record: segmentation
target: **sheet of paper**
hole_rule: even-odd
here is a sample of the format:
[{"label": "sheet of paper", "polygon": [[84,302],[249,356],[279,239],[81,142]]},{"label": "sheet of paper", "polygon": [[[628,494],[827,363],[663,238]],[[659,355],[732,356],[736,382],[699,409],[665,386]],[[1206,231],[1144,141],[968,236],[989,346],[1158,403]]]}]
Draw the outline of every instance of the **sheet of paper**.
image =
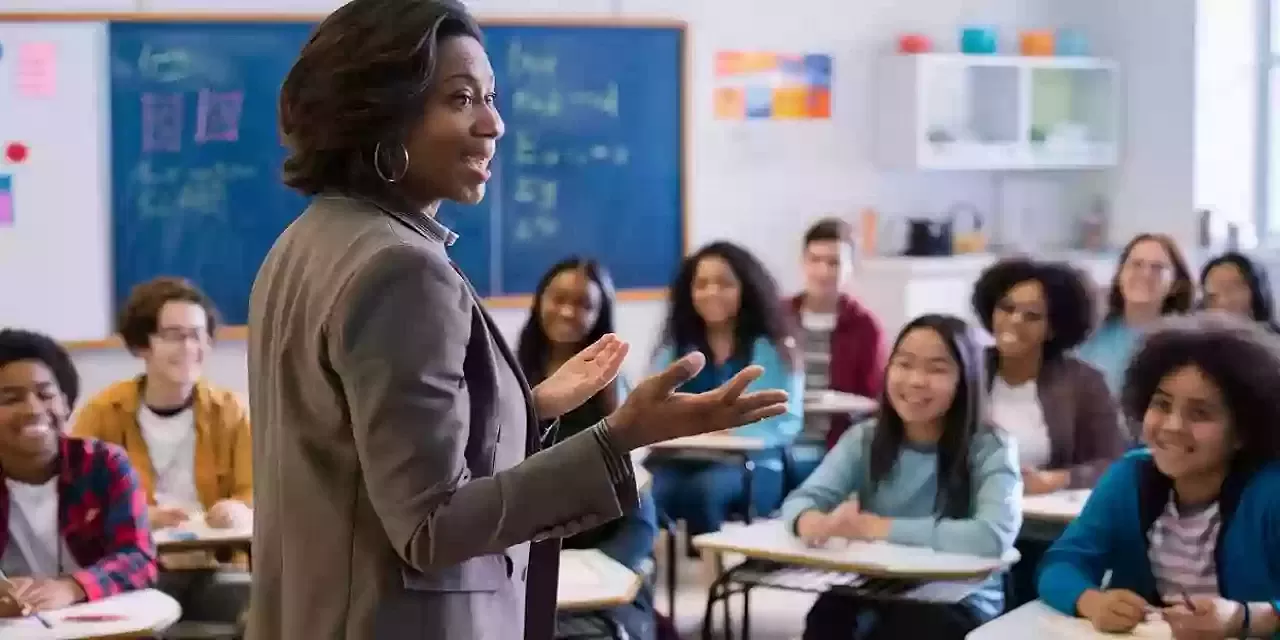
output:
[{"label": "sheet of paper", "polygon": [[56,63],[57,53],[56,44],[49,42],[29,42],[19,45],[17,53],[16,68],[16,81],[19,96],[30,98],[48,98],[54,96],[56,89]]}]

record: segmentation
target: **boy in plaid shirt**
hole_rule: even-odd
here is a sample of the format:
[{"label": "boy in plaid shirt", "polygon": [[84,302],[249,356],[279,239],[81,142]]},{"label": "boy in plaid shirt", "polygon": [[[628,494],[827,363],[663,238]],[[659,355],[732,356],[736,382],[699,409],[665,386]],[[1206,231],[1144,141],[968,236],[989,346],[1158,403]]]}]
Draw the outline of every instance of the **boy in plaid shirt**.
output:
[{"label": "boy in plaid shirt", "polygon": [[63,430],[79,391],[78,375],[69,354],[53,339],[35,332],[0,329],[0,486],[0,568],[12,579],[17,600],[38,610],[50,610],[151,586],[157,575],[156,555],[147,524],[145,495],[124,451],[112,444],[66,436]]}]

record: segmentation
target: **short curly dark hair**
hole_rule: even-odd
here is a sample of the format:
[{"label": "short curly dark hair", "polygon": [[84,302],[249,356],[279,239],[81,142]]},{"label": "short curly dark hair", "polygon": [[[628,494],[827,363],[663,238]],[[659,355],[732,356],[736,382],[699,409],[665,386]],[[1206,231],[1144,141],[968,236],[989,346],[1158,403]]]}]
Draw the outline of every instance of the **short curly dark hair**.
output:
[{"label": "short curly dark hair", "polygon": [[307,196],[330,190],[381,197],[388,186],[378,175],[374,165],[376,148],[399,148],[424,112],[429,88],[433,85],[439,43],[450,37],[463,35],[481,39],[480,28],[464,6],[456,0],[351,0],[328,16],[315,30],[283,82],[279,98],[280,131],[289,154],[283,166],[285,184]]},{"label": "short curly dark hair", "polygon": [[135,286],[124,304],[117,320],[117,331],[128,349],[135,353],[150,347],[150,337],[157,332],[160,314],[165,304],[171,302],[186,302],[200,306],[206,314],[207,329],[211,337],[215,335],[219,321],[217,311],[211,299],[187,279],[172,277],[160,277]]},{"label": "short curly dark hair", "polygon": [[69,352],[59,342],[44,334],[25,330],[8,328],[0,331],[0,368],[21,361],[39,361],[49,368],[63,395],[68,409],[73,407],[78,399],[80,390],[80,377]]},{"label": "short curly dark hair", "polygon": [[1230,414],[1232,426],[1242,445],[1240,455],[1245,460],[1256,464],[1280,458],[1280,392],[1280,339],[1255,322],[1216,311],[1205,311],[1186,316],[1169,316],[1147,334],[1129,364],[1121,397],[1123,411],[1134,423],[1140,423],[1162,379],[1175,370],[1188,365],[1195,366],[1220,387]]},{"label": "short curly dark hair", "polygon": [[1047,305],[1047,319],[1049,334],[1043,348],[1043,359],[1049,360],[1059,357],[1065,352],[1083,343],[1095,326],[1095,299],[1090,279],[1080,270],[1067,263],[1038,261],[1024,257],[1001,259],[986,269],[980,276],[975,284],[971,300],[973,310],[985,329],[991,332],[994,313],[998,304],[1015,286],[1030,281],[1037,281],[1043,287]]}]

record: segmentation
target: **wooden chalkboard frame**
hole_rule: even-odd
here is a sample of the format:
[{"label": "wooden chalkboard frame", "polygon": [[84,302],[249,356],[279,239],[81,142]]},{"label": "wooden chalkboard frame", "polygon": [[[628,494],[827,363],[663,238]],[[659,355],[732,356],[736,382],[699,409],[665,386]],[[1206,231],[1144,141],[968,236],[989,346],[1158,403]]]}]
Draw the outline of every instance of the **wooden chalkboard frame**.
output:
[{"label": "wooden chalkboard frame", "polygon": [[[681,106],[679,120],[681,225],[682,255],[688,255],[690,250],[689,131],[691,116],[688,29],[687,21],[674,19],[635,17],[526,17],[495,15],[491,16],[477,15],[481,26],[513,27],[524,26],[568,27],[633,27],[666,28],[679,30]],[[322,21],[328,14],[310,13],[245,13],[183,12],[0,12],[0,22],[103,22],[275,22]],[[64,346],[74,351],[121,349],[125,346],[117,335],[98,340],[64,341]],[[667,288],[622,290],[618,292],[618,302],[662,300],[667,294]],[[487,307],[512,309],[530,306],[531,295],[491,296],[484,301]],[[224,341],[243,341],[248,334],[246,326],[229,326],[219,330],[217,339]]]}]

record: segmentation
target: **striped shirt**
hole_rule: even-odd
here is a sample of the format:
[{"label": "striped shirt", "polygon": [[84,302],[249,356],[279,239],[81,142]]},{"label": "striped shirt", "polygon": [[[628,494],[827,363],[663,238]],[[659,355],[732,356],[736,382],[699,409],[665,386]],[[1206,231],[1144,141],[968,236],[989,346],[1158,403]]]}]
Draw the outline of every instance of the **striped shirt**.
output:
[{"label": "striped shirt", "polygon": [[1167,505],[1150,530],[1148,554],[1159,593],[1166,603],[1180,603],[1184,596],[1219,596],[1214,550],[1221,525],[1221,513],[1217,502],[1201,507],[1178,506],[1172,492]]},{"label": "striped shirt", "polygon": [[[805,391],[824,391],[830,389],[831,339],[837,320],[836,313],[814,313],[805,311],[801,313],[801,343],[805,374]],[[805,414],[804,433],[822,438],[830,428],[830,417],[825,415],[813,415]]]}]

